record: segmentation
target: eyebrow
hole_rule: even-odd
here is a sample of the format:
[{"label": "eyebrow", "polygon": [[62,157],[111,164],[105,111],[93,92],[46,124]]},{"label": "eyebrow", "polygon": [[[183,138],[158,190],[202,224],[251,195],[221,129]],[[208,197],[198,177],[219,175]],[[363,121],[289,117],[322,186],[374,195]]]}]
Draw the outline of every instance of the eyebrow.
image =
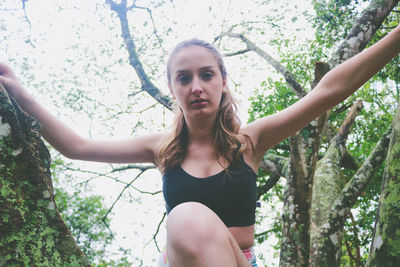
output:
[{"label": "eyebrow", "polygon": [[[212,66],[204,66],[206,67],[202,67],[198,70],[201,71],[202,71],[210,69],[214,69],[214,67]],[[178,70],[175,72],[176,74],[190,72],[187,70]]]}]

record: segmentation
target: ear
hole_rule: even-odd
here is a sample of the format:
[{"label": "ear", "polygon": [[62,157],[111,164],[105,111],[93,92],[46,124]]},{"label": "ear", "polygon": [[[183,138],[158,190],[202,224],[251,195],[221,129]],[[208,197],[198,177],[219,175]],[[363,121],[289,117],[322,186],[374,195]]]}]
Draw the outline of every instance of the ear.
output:
[{"label": "ear", "polygon": [[223,88],[226,88],[226,79],[223,79]]},{"label": "ear", "polygon": [[168,87],[171,94],[174,99],[176,98],[174,92],[172,88],[171,83],[168,83]]}]

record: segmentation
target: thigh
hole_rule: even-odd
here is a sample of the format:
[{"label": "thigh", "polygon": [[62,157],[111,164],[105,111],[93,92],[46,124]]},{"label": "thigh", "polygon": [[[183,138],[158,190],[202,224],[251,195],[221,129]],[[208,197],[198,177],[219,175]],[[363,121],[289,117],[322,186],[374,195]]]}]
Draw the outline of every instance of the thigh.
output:
[{"label": "thigh", "polygon": [[[237,242],[229,230],[217,215],[209,208],[202,204],[194,202],[189,202],[178,205],[171,211],[167,219],[167,248],[169,247],[168,242],[180,242],[186,246],[190,246],[193,245],[196,249],[201,247],[204,257],[211,259],[220,259],[230,255],[229,258],[236,263],[238,267],[246,267],[250,266],[248,261],[239,246]],[[214,240],[225,240],[222,246],[215,246]],[[203,243],[199,245],[198,240],[201,240]]]}]

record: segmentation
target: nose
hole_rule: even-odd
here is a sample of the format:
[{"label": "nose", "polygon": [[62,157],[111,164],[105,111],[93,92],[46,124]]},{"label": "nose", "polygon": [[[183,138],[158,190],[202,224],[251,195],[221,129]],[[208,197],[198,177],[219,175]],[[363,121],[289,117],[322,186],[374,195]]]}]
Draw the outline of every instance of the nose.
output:
[{"label": "nose", "polygon": [[203,90],[200,79],[198,77],[194,77],[192,81],[192,93],[196,95],[200,95],[203,91]]}]

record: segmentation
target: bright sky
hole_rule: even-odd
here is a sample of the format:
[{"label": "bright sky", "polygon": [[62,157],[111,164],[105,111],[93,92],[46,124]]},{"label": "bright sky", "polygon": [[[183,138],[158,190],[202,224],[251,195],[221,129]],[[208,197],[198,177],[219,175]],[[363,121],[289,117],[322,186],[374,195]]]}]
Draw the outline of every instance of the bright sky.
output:
[{"label": "bright sky", "polygon": [[[34,96],[53,113],[82,135],[97,138],[119,138],[161,130],[171,120],[172,114],[158,107],[151,107],[155,101],[143,94],[133,97],[128,95],[137,90],[138,82],[135,73],[127,63],[127,54],[120,37],[120,26],[115,14],[101,1],[65,0],[61,1],[43,0],[30,0],[26,2],[26,10],[30,25],[26,20],[19,0],[3,0],[0,4],[0,60],[8,62],[13,66],[18,76]],[[308,1],[205,0],[201,1],[187,0],[160,1],[161,5],[152,10],[157,29],[162,36],[165,53],[156,44],[153,48],[140,50],[139,53],[147,71],[153,75],[155,84],[166,93],[165,62],[168,51],[180,40],[196,37],[210,41],[222,31],[242,21],[258,22],[253,25],[260,28],[264,21],[272,20],[283,28],[288,37],[296,35],[296,42],[302,43],[312,32],[296,30],[307,23],[300,15],[304,12],[313,12]],[[152,242],[143,249],[145,243],[150,241],[164,210],[162,195],[152,196],[143,195],[131,189],[115,207],[112,219],[112,229],[118,233],[115,247],[132,248],[133,256],[143,259],[143,266],[152,266],[158,255]],[[247,121],[248,98],[266,77],[276,76],[261,58],[254,54],[225,59],[232,80],[230,85],[241,103],[240,112],[243,122]],[[140,9],[129,17],[131,29],[139,48],[153,45],[152,25],[146,12]],[[108,206],[112,203],[123,187],[108,178],[97,178],[91,183],[94,193],[104,195]],[[266,26],[262,31],[254,29],[245,35],[274,56],[277,50],[268,44],[276,33]],[[150,171],[134,185],[142,190],[156,191],[161,189],[161,180],[158,171]],[[110,165],[74,161],[74,167],[100,172],[110,170]],[[268,245],[257,248],[257,252],[263,254],[269,267],[277,264],[277,259],[271,259],[273,251]],[[244,47],[239,41],[226,39],[221,44],[221,49],[233,51]],[[136,175],[135,171],[117,174],[118,179],[129,181]],[[163,226],[157,239],[162,247],[165,239]],[[70,171],[77,181],[91,178]],[[81,112],[69,108],[66,100],[77,109],[82,108]],[[146,6],[149,1],[137,1],[137,5]],[[264,224],[258,231],[268,230],[268,224]],[[149,109],[142,114],[136,113],[144,109]],[[262,6],[260,2],[271,2]],[[134,128],[138,122],[144,123]]]}]

